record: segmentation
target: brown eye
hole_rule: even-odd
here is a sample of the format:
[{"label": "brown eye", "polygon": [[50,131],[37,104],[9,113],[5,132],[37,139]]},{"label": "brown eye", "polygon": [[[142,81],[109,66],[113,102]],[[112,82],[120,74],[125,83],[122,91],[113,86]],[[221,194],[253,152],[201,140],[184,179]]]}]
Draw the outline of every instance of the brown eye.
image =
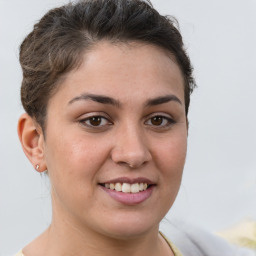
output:
[{"label": "brown eye", "polygon": [[148,119],[145,123],[146,125],[151,126],[155,128],[167,128],[176,122],[171,118],[166,116],[159,115],[155,115]]},{"label": "brown eye", "polygon": [[89,120],[88,120],[90,124],[90,125],[95,126],[99,126],[100,125],[102,121],[102,117],[98,116],[93,117],[89,118]]},{"label": "brown eye", "polygon": [[152,125],[159,126],[163,123],[163,117],[159,116],[154,116],[156,117],[151,118],[151,121]]},{"label": "brown eye", "polygon": [[111,122],[106,118],[102,116],[91,116],[79,121],[82,124],[90,128],[99,128],[108,127],[106,126],[111,125]]}]

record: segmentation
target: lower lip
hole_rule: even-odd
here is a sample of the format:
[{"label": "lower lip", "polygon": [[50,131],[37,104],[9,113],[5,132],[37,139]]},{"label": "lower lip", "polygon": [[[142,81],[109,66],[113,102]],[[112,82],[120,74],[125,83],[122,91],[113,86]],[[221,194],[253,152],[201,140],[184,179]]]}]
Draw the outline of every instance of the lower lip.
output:
[{"label": "lower lip", "polygon": [[111,197],[120,203],[128,205],[134,205],[139,204],[145,201],[151,196],[152,192],[153,192],[154,186],[150,186],[149,188],[144,191],[143,191],[136,193],[127,193],[119,192],[115,190],[108,189],[102,186],[100,187]]}]

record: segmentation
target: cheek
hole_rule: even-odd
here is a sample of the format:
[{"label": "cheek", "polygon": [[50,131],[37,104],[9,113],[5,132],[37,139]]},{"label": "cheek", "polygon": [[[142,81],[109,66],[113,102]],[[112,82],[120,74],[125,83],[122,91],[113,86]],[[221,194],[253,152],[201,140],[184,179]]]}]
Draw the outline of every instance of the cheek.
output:
[{"label": "cheek", "polygon": [[169,174],[177,172],[178,173],[182,173],[185,161],[187,149],[187,138],[186,133],[185,133],[180,136],[172,136],[171,138],[167,139],[158,147],[157,152],[158,158],[157,156],[158,162],[157,160],[158,164],[162,167],[159,168],[164,172],[168,172],[165,174]]},{"label": "cheek", "polygon": [[186,133],[182,133],[181,136],[173,136],[167,140],[158,148],[157,152],[156,163],[158,168],[161,173],[161,179],[160,181],[163,186],[163,196],[167,196],[167,200],[169,203],[169,200],[173,202],[178,192],[180,185],[182,177],[183,170],[185,162],[187,147],[187,138]]},{"label": "cheek", "polygon": [[48,141],[51,143],[47,143],[46,153],[47,161],[50,163],[55,164],[59,166],[61,165],[65,166],[65,169],[71,169],[77,167],[81,164],[84,168],[88,165],[97,163],[96,158],[100,163],[100,156],[104,156],[104,150],[106,151],[107,145],[95,139],[80,133],[69,131],[68,133],[56,134],[52,134],[52,136],[49,136]]},{"label": "cheek", "polygon": [[[75,136],[66,136],[65,134],[61,134],[49,137],[47,141],[52,142],[47,144],[46,157],[47,165],[51,182],[55,189],[59,191],[65,190],[62,193],[68,198],[75,194],[76,194],[77,199],[81,197],[78,194],[90,196],[90,194],[94,192],[90,190],[91,185],[97,182],[96,180],[97,174],[106,160],[108,153],[108,149],[109,147],[106,141],[96,139],[92,136],[86,136],[80,133]],[[68,186],[68,195],[66,195],[66,189]]]},{"label": "cheek", "polygon": [[92,197],[94,192],[92,184],[96,184],[96,177],[98,172],[106,159],[107,154],[107,145],[94,139],[83,136],[56,136],[49,136],[48,141],[52,143],[47,143],[46,152],[46,160],[48,168],[50,180],[51,180],[52,188],[54,190],[53,197],[58,198],[59,201],[64,202],[67,206],[73,205],[68,209],[80,209],[81,203],[84,202],[85,195],[87,199]]},{"label": "cheek", "polygon": [[179,190],[181,182],[184,165],[186,156],[187,142],[187,137],[185,133],[180,136],[171,136],[161,143],[159,143],[157,148],[155,152],[155,163],[160,174],[159,179],[159,191],[161,199],[157,209],[161,209],[163,216],[165,215],[172,206],[175,200]]}]

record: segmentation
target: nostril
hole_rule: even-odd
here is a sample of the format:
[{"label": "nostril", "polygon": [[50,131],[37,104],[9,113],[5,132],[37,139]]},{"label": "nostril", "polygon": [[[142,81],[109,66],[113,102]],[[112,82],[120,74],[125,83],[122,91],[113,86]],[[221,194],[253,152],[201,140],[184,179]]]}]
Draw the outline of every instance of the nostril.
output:
[{"label": "nostril", "polygon": [[126,166],[132,169],[135,168],[137,167],[133,164],[128,163],[130,162],[120,161],[117,163],[120,165]]},{"label": "nostril", "polygon": [[129,162],[121,161],[117,163],[120,165],[125,166],[130,168],[131,169],[135,169],[141,167],[141,166],[146,164],[147,162],[148,161],[140,162],[135,162],[131,163]]}]

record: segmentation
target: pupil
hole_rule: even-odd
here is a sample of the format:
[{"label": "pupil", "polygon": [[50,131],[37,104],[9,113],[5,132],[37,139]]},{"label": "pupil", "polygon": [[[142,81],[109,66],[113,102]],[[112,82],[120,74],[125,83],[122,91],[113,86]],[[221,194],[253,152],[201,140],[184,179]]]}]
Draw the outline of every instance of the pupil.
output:
[{"label": "pupil", "polygon": [[91,125],[96,126],[100,125],[101,121],[101,117],[92,117],[90,120]]},{"label": "pupil", "polygon": [[158,116],[154,117],[153,116],[152,123],[154,125],[161,125],[163,120],[162,117]]}]

